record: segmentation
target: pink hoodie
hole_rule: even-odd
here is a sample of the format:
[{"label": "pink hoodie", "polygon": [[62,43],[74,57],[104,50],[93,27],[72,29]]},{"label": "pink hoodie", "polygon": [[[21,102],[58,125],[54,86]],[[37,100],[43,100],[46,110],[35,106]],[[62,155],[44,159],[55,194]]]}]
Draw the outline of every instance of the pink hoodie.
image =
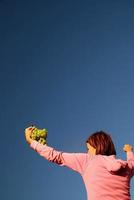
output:
[{"label": "pink hoodie", "polygon": [[49,161],[53,162],[61,166],[65,166],[68,167],[73,170],[77,171],[82,176],[87,192],[88,200],[130,200],[130,180],[134,173],[134,155],[132,152],[128,152],[127,155],[127,161],[125,161],[118,159],[113,155],[109,156],[97,155],[91,155],[87,153],[66,153],[58,151],[57,151],[51,147],[44,145],[41,144],[36,141],[33,141],[30,146],[42,156]]}]

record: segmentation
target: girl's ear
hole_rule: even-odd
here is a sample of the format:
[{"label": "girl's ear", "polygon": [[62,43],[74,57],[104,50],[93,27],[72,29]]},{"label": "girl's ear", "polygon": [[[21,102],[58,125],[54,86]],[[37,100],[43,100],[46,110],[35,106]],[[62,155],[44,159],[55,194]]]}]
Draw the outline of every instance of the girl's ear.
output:
[{"label": "girl's ear", "polygon": [[92,154],[93,155],[97,154],[96,153],[96,149],[88,143],[87,144],[88,153]]}]

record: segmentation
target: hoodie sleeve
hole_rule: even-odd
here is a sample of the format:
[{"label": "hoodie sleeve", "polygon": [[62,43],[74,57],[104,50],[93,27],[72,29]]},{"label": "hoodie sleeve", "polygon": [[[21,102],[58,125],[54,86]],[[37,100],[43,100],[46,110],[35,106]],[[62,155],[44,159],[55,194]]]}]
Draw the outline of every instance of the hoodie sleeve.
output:
[{"label": "hoodie sleeve", "polygon": [[134,153],[132,152],[127,152],[127,161],[129,166],[132,170],[132,177],[134,174]]},{"label": "hoodie sleeve", "polygon": [[33,141],[30,145],[31,148],[35,150],[38,154],[44,158],[49,161],[57,164],[61,166],[65,166],[81,174],[82,174],[85,168],[87,163],[88,155],[87,153],[67,153],[55,150],[55,149],[46,145],[43,145],[36,141]]}]

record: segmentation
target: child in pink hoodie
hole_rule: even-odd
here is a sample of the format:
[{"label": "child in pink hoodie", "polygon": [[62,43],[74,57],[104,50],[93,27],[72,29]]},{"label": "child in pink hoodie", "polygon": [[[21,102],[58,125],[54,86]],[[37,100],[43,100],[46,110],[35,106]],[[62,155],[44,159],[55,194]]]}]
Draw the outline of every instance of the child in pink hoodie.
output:
[{"label": "child in pink hoodie", "polygon": [[124,145],[124,150],[127,154],[127,161],[125,161],[120,159],[116,159],[116,153],[114,145],[111,138],[108,134],[103,131],[99,131],[94,133],[88,138],[86,142],[88,151],[87,153],[67,153],[55,150],[55,149],[46,145],[43,145],[36,141],[30,138],[31,133],[34,127],[30,127],[25,130],[25,136],[26,140],[30,145],[30,147],[34,149],[40,155],[49,161],[53,162],[61,166],[65,166],[69,168],[78,172],[82,176],[87,192],[88,200],[130,200],[130,180],[134,173],[134,155],[132,151],[132,146],[128,145]]}]

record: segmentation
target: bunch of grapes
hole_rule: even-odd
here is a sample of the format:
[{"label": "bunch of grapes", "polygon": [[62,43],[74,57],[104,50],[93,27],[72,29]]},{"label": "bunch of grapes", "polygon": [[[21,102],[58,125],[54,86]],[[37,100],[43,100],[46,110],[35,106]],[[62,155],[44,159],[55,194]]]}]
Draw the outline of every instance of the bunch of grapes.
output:
[{"label": "bunch of grapes", "polygon": [[48,131],[45,129],[39,129],[35,127],[36,128],[32,131],[31,136],[32,139],[35,140],[44,145],[46,144],[46,140]]}]

